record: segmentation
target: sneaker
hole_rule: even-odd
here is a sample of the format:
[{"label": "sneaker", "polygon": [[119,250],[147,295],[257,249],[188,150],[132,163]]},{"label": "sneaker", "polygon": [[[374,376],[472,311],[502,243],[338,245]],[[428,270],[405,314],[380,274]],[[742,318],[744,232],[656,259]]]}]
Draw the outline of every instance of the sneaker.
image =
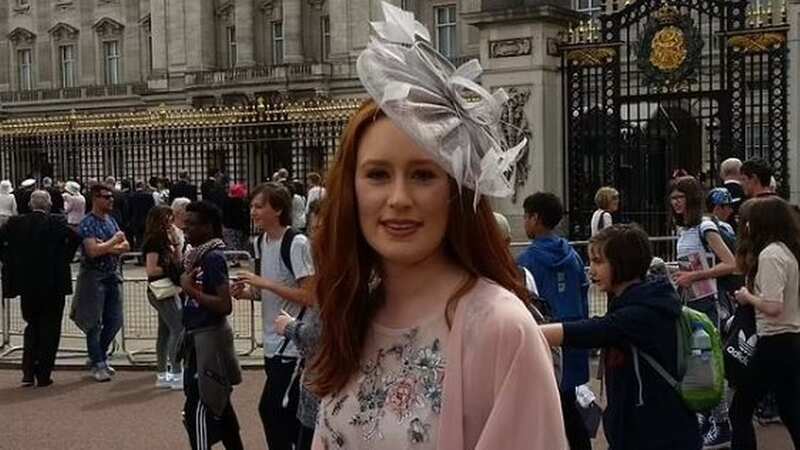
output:
[{"label": "sneaker", "polygon": [[105,368],[105,369],[110,376],[114,376],[116,374],[116,370],[107,362],[106,361]]},{"label": "sneaker", "polygon": [[98,382],[107,382],[111,380],[111,377],[109,373],[106,368],[102,367],[93,367],[90,372],[93,379]]},{"label": "sneaker", "polygon": [[755,411],[754,415],[755,419],[760,425],[765,426],[771,424],[778,424],[782,422],[777,411],[777,406],[772,396],[769,395],[760,402]]},{"label": "sneaker", "polygon": [[183,377],[181,372],[176,374],[169,374],[168,381],[170,389],[176,391],[183,390]]},{"label": "sneaker", "polygon": [[711,417],[708,421],[709,422],[708,431],[703,436],[703,450],[710,450],[730,448],[731,440],[731,433],[729,421],[726,421],[719,423]]},{"label": "sneaker", "polygon": [[171,388],[170,378],[168,373],[164,372],[165,373],[157,373],[155,387],[161,389],[167,389]]},{"label": "sneaker", "polygon": [[707,419],[706,415],[697,412],[696,416],[698,421],[698,427],[700,431],[700,436],[705,436],[708,431],[710,421],[708,420]]}]

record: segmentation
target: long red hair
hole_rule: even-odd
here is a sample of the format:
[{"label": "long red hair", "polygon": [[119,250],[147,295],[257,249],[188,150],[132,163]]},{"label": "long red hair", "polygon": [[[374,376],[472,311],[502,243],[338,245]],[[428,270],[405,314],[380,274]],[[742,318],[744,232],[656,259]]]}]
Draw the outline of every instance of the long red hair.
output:
[{"label": "long red hair", "polygon": [[[315,291],[320,310],[322,330],[318,352],[312,366],[314,390],[322,397],[343,388],[359,367],[362,351],[371,322],[382,303],[381,288],[374,283],[380,267],[380,257],[369,245],[360,228],[357,211],[355,184],[358,145],[369,126],[384,115],[373,100],[367,100],[351,119],[343,134],[339,151],[334,164],[328,174],[327,193],[320,215],[320,226],[313,242],[314,259],[317,269]],[[464,188],[459,195],[453,180],[455,200],[450,202],[449,217],[445,240],[446,253],[470,275],[469,279],[448,302],[447,319],[450,324],[459,299],[471,289],[480,277],[485,277],[508,289],[524,299],[527,295],[516,265],[497,225],[491,208],[484,198],[479,201],[477,209],[473,209],[473,192]]]}]

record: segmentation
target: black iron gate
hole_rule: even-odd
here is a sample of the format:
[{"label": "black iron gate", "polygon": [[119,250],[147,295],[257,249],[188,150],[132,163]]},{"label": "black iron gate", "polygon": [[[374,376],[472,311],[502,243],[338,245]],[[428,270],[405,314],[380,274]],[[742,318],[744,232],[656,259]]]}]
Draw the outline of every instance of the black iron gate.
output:
[{"label": "black iron gate", "polygon": [[703,0],[639,0],[624,6],[615,4],[603,6],[609,12],[568,31],[561,46],[565,105],[566,187],[571,238],[586,238],[589,234],[589,220],[594,208],[594,192],[603,185],[615,186],[622,194],[622,220],[640,222],[652,235],[667,234],[666,192],[671,176],[678,168],[697,176],[709,186],[715,184],[719,162],[729,157],[763,157],[773,165],[781,194],[788,195],[787,148],[787,27],[784,9],[756,6],[744,1]]},{"label": "black iron gate", "polygon": [[108,176],[145,182],[152,176],[176,179],[180,172],[188,171],[193,181],[199,185],[210,170],[223,172],[232,180],[253,185],[267,179],[279,168],[288,168],[292,177],[304,180],[306,174],[313,171],[324,172],[333,159],[342,130],[360,102],[355,99],[319,100],[270,105],[260,101],[255,105],[206,109],[144,111],[133,113],[82,115],[18,119],[0,123],[0,176],[16,184],[26,178],[50,177],[56,180],[76,180],[84,183],[92,179],[101,180]]}]

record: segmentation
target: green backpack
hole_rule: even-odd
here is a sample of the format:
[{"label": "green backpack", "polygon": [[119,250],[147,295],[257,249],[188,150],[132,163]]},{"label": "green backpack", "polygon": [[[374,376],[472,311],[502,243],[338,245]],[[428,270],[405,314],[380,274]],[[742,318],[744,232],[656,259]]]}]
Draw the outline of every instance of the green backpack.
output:
[{"label": "green backpack", "polygon": [[684,306],[677,322],[677,358],[679,378],[677,380],[649,355],[634,348],[634,352],[640,354],[669,385],[673,387],[680,396],[687,408],[694,412],[707,412],[719,404],[723,398],[725,377],[721,339],[717,329],[705,314]]}]

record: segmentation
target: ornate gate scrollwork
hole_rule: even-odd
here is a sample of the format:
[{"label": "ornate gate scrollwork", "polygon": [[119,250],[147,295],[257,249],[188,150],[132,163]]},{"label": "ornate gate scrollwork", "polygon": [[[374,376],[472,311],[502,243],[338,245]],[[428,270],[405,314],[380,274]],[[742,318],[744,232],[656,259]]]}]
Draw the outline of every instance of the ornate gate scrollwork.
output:
[{"label": "ornate gate scrollwork", "polygon": [[618,220],[639,222],[653,235],[668,234],[666,187],[674,170],[683,169],[713,184],[719,162],[728,157],[763,157],[774,166],[781,194],[788,194],[787,91],[787,29],[784,16],[742,0],[636,0],[615,11],[603,4],[601,11],[611,11],[566,32],[561,47],[565,110],[566,188],[571,238],[588,238],[595,191],[603,185],[613,185],[622,193],[622,211]]}]

